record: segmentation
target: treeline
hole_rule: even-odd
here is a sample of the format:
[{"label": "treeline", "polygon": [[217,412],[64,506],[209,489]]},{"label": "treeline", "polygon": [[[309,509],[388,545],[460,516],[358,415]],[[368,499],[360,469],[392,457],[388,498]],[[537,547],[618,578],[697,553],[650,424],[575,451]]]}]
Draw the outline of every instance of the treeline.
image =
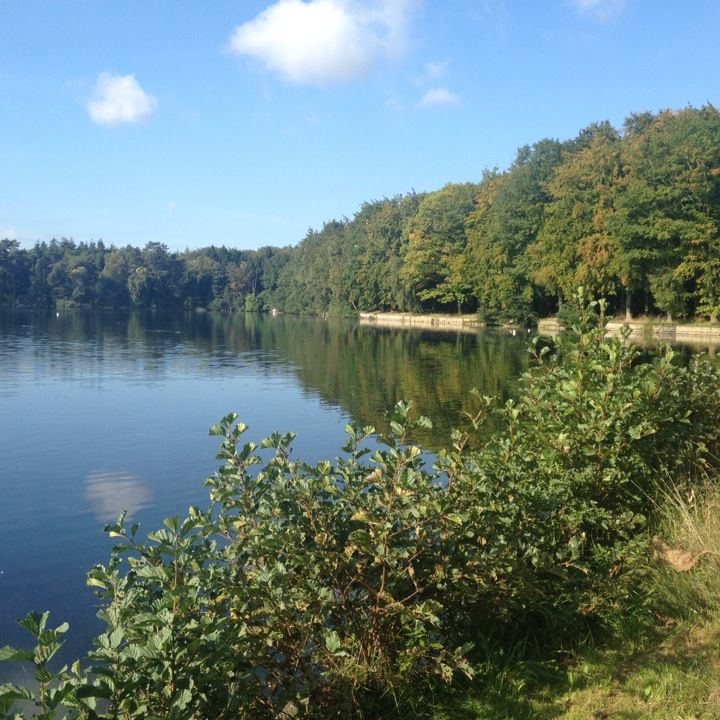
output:
[{"label": "treeline", "polygon": [[66,239],[38,243],[30,250],[22,250],[16,240],[0,240],[0,303],[29,305],[39,307],[64,306],[92,306],[114,308],[170,309],[203,307],[220,310],[263,309],[264,289],[276,285],[278,275],[291,256],[293,250],[267,247],[256,250],[241,250],[213,247],[179,253],[170,252],[164,244],[152,241],[143,248],[105,246],[103,242],[77,243]]},{"label": "treeline", "polygon": [[332,309],[431,310],[478,312],[488,321],[524,320],[556,311],[580,284],[595,296],[610,298],[610,311],[630,314],[662,312],[674,317],[705,316],[715,320],[720,313],[720,113],[710,105],[702,108],[630,115],[619,132],[607,122],[593,124],[567,142],[545,139],[520,149],[507,172],[487,171],[479,184],[452,184],[427,195],[414,194],[364,205],[352,221],[327,223],[320,232],[310,233],[296,250],[284,276],[290,308],[316,311]]},{"label": "treeline", "polygon": [[364,204],[353,219],[333,220],[310,232],[296,247],[245,251],[213,247],[171,254],[163,244],[149,243],[143,250],[66,241],[42,243],[25,252],[12,240],[0,241],[0,302],[46,305],[61,303],[165,308],[174,307],[263,310],[273,307],[295,313],[349,313],[362,310],[478,312],[486,321],[521,321],[555,312],[580,284],[594,295],[610,298],[610,311],[630,314],[663,312],[672,317],[706,317],[715,321],[720,315],[720,112],[710,106],[629,115],[620,131],[607,122],[593,123],[569,141],[546,139],[520,149],[507,171],[486,171],[479,183],[450,184],[430,194],[411,193]]}]

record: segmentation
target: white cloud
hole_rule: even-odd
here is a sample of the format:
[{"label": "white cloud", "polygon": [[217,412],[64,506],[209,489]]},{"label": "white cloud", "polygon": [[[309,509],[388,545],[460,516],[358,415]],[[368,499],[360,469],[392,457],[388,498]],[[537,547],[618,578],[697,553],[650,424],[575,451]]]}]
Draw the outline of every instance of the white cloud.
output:
[{"label": "white cloud", "polygon": [[229,50],[235,54],[253,57],[267,68],[293,83],[322,86],[349,80],[367,73],[379,59],[397,54],[403,50],[409,20],[417,0],[278,0],[253,19],[235,28],[229,43]]},{"label": "white cloud", "polygon": [[0,229],[0,240],[4,239],[11,240],[17,240],[17,231],[13,228],[8,228],[4,229]]},{"label": "white cloud", "polygon": [[446,60],[442,62],[429,62],[425,64],[424,69],[425,70],[424,77],[428,80],[436,80],[445,76],[450,62]]},{"label": "white cloud", "polygon": [[459,95],[443,87],[437,87],[429,90],[424,94],[419,103],[420,107],[454,106],[458,106],[461,100]]},{"label": "white cloud", "polygon": [[423,67],[422,72],[416,75],[412,80],[415,85],[426,88],[441,81],[447,74],[450,63],[449,59],[444,61],[436,61],[426,62]]},{"label": "white cloud", "polygon": [[144,91],[135,78],[133,74],[121,76],[108,73],[101,73],[95,85],[94,96],[87,102],[87,110],[92,120],[98,124],[115,125],[126,123],[135,123],[146,119],[153,113],[157,106],[157,99]]},{"label": "white cloud", "polygon": [[626,0],[569,0],[570,4],[583,14],[589,15],[603,22],[609,20],[622,12],[626,4]]}]

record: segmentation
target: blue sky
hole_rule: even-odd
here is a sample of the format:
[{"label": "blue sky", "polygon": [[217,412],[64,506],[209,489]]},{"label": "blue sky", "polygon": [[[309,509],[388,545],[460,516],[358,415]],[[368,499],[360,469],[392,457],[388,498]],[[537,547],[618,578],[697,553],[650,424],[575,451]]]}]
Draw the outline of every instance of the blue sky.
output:
[{"label": "blue sky", "polygon": [[177,250],[219,244],[242,248],[295,244],[328,219],[354,215],[362,202],[406,192],[438,189],[447,182],[478,181],[484,168],[509,166],[518,147],[545,137],[569,138],[593,121],[608,119],[618,127],[630,112],[720,102],[720,2],[716,0],[251,0],[121,0],[0,0],[0,237],[18,238],[24,247],[56,236],[119,245],[160,241]]}]

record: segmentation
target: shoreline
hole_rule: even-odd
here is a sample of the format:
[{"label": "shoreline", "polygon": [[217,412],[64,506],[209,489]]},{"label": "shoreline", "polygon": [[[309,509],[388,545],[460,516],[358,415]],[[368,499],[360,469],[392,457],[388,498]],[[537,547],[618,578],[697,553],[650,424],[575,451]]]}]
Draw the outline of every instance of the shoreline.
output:
[{"label": "shoreline", "polygon": [[[671,322],[664,320],[627,321],[611,320],[606,323],[606,327],[608,336],[617,335],[623,327],[630,328],[630,337],[634,339],[644,339],[650,341],[663,341],[687,343],[720,344],[720,325],[693,325]],[[561,324],[554,318],[547,318],[538,321],[537,332],[543,335],[554,335],[562,330]]]},{"label": "shoreline", "polygon": [[358,316],[360,325],[371,325],[379,327],[411,327],[441,329],[469,332],[474,332],[485,327],[475,314],[453,315],[434,313],[430,314],[371,312],[359,312]]},{"label": "shoreline", "polygon": [[[635,341],[653,343],[664,341],[674,343],[697,344],[713,347],[720,344],[720,325],[697,325],[669,322],[665,320],[641,320],[629,321],[611,320],[606,323],[608,336],[617,335],[624,326],[631,330],[630,337]],[[396,312],[358,312],[359,325],[389,328],[423,329],[446,330],[459,332],[474,333],[487,327],[475,314],[454,315],[438,313],[421,314]],[[541,335],[554,336],[563,328],[556,318],[546,318],[538,321],[536,332]],[[526,329],[510,326],[501,326],[500,329],[525,333]]]}]

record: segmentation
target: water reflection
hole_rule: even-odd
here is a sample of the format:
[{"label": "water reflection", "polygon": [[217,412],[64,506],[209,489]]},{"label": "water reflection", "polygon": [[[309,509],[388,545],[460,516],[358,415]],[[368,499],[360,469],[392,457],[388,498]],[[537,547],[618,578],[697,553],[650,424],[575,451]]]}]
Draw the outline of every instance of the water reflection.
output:
[{"label": "water reflection", "polygon": [[359,423],[375,425],[380,430],[387,430],[386,414],[398,400],[412,400],[416,411],[432,418],[435,428],[416,439],[435,449],[446,441],[452,428],[459,423],[461,410],[469,403],[471,390],[477,387],[482,393],[507,397],[512,391],[512,383],[526,367],[528,358],[523,341],[509,335],[488,332],[473,334],[394,328],[376,328],[344,323],[324,323],[300,328],[286,327],[277,340],[284,354],[293,359],[299,379],[305,386],[314,388],[327,402],[341,404]]},{"label": "water reflection", "polygon": [[172,378],[205,377],[219,381],[245,372],[264,377],[293,375],[303,387],[329,405],[341,407],[357,421],[385,429],[385,415],[398,400],[411,400],[418,411],[433,418],[436,430],[420,439],[436,447],[456,423],[473,387],[486,394],[509,395],[514,380],[527,366],[525,339],[507,334],[446,332],[364,326],[352,322],[249,315],[190,314],[167,317],[138,313],[60,313],[0,313],[0,334],[5,340],[0,348],[0,396],[8,396],[28,382],[46,383],[52,380],[77,383],[96,392],[118,382],[160,388]]},{"label": "water reflection", "polygon": [[153,503],[153,492],[143,481],[127,472],[94,471],[86,477],[85,496],[89,502],[94,516],[99,522],[108,522],[116,519],[121,512],[126,511],[128,520]]},{"label": "water reflection", "polygon": [[[446,441],[451,427],[456,425],[474,387],[484,394],[506,397],[512,394],[514,381],[527,366],[526,338],[505,333],[424,330],[416,328],[382,328],[345,321],[330,321],[282,316],[201,314],[159,316],[147,313],[62,312],[58,318],[52,313],[0,312],[0,397],[8,397],[28,382],[45,384],[53,380],[76,383],[96,393],[119,383],[162,389],[168,381],[178,378],[223,381],[247,374],[262,378],[293,376],[304,389],[330,406],[343,408],[355,421],[386,429],[385,415],[399,399],[412,401],[417,411],[434,419],[434,430],[417,439],[436,449]],[[277,419],[278,429],[302,429],[284,426],[282,414]],[[225,411],[240,408],[229,400]]]}]

